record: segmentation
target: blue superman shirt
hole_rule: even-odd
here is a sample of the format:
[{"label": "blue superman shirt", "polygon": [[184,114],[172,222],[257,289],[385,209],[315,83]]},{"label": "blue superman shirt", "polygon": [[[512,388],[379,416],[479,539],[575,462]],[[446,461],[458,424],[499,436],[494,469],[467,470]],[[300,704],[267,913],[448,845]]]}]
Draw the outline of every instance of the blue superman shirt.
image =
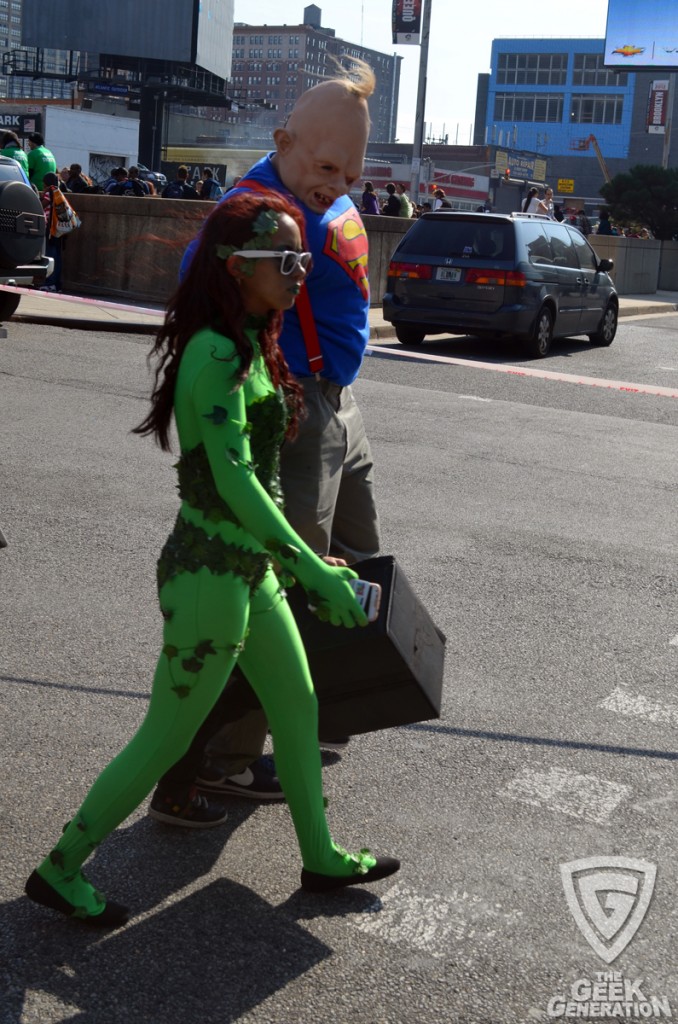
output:
[{"label": "blue superman shirt", "polygon": [[[323,215],[313,212],[286,189],[279,177],[271,160],[272,152],[256,163],[244,177],[287,197],[300,209],[305,219],[307,244],[313,255],[313,268],[307,279],[307,287],[324,361],[323,377],[338,385],[347,386],[357,377],[369,337],[368,241],[364,225],[354,204],[348,196],[340,197]],[[285,313],[282,333],[279,342],[292,372],[298,377],[311,375],[298,316],[294,307]],[[181,264],[180,277],[184,274],[197,244],[197,238],[187,248]],[[243,190],[239,187],[229,191],[219,202],[223,201]]]}]

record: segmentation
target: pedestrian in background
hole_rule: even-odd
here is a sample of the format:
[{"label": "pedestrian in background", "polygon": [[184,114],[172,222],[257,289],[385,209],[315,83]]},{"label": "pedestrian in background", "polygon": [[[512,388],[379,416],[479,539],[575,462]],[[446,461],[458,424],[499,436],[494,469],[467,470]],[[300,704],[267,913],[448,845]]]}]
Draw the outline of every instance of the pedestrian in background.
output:
[{"label": "pedestrian in background", "polygon": [[175,179],[166,185],[161,194],[162,198],[181,199],[199,199],[197,191],[188,182],[189,171],[185,165],[180,165],[177,169]]},{"label": "pedestrian in background", "polygon": [[209,167],[203,167],[202,174],[202,179],[200,183],[196,182],[196,192],[199,183],[200,187],[199,193],[202,200],[211,201],[216,201],[223,195],[223,191],[213,175],[213,170]]},{"label": "pedestrian in background", "polygon": [[389,216],[394,216],[399,217],[401,214],[401,207],[400,198],[396,191],[396,186],[392,181],[385,186],[388,197],[384,203],[382,209],[383,214]]},{"label": "pedestrian in background", "polygon": [[0,143],[2,150],[2,155],[7,156],[15,160],[19,163],[27,177],[29,172],[27,156],[17,135],[11,131],[3,133]]},{"label": "pedestrian in background", "polygon": [[372,182],[368,180],[364,182],[364,190],[362,194],[361,201],[360,212],[371,215],[379,215],[381,212],[378,199]]},{"label": "pedestrian in background", "polygon": [[66,242],[66,238],[57,234],[55,230],[55,219],[54,215],[55,193],[60,191],[59,178],[55,172],[47,172],[44,176],[44,182],[45,188],[41,194],[41,198],[46,222],[45,229],[46,242],[45,247],[45,255],[54,259],[54,268],[52,274],[46,278],[41,290],[57,292],[61,292],[62,260],[63,248]]},{"label": "pedestrian in background", "polygon": [[410,219],[412,218],[413,210],[413,204],[410,198],[407,194],[407,185],[400,183],[396,185],[400,204],[400,209],[399,216],[403,218]]},{"label": "pedestrian in background", "polygon": [[93,184],[90,178],[84,174],[81,164],[76,163],[72,163],[68,170],[67,186],[69,191],[75,193],[85,193],[92,190]]},{"label": "pedestrian in background", "polygon": [[140,197],[148,197],[150,194],[150,189],[147,182],[140,178],[139,169],[136,165],[130,165],[128,173],[128,178],[132,185],[132,189],[135,196]]},{"label": "pedestrian in background", "polygon": [[35,186],[39,193],[43,192],[45,187],[44,178],[47,173],[57,174],[57,165],[54,155],[44,144],[44,136],[38,132],[32,132],[28,138],[29,152],[27,156],[28,170],[28,175],[30,183]]},{"label": "pedestrian in background", "polygon": [[545,189],[545,193],[542,202],[543,205],[546,209],[546,214],[551,220],[555,220],[555,209],[553,197],[553,189],[547,186]]}]

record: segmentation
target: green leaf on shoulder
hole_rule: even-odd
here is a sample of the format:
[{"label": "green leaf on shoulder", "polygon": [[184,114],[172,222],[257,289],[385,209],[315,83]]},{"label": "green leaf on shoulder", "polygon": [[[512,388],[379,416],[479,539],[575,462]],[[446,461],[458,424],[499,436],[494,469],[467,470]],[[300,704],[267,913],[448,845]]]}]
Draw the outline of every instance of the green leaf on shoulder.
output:
[{"label": "green leaf on shoulder", "polygon": [[214,405],[212,413],[203,414],[203,418],[209,419],[216,425],[223,425],[227,420],[229,415],[227,409],[218,405]]}]

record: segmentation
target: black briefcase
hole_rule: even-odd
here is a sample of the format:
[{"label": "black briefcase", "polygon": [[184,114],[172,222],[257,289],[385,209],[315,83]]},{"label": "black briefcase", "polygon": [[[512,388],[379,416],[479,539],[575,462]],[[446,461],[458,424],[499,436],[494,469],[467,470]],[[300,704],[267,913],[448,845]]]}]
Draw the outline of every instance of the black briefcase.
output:
[{"label": "black briefcase", "polygon": [[328,737],[353,735],[440,717],[445,638],[434,624],[392,556],[379,556],[351,566],[362,579],[381,584],[381,605],[377,620],[362,628],[345,629],[322,622],[308,609],[306,596],[300,586],[291,587],[288,597],[304,642],[319,703],[320,733]]}]

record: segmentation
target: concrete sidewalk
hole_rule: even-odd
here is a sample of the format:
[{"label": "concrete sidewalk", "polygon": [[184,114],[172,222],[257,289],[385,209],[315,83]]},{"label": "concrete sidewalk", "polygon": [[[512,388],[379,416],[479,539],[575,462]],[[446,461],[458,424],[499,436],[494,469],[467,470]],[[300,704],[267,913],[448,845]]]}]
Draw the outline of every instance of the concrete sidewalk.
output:
[{"label": "concrete sidewalk", "polygon": [[[15,314],[4,326],[11,328],[12,321],[59,325],[72,328],[137,333],[154,333],[161,321],[163,314],[162,307],[147,307],[106,299],[83,297],[18,288],[10,290],[21,294],[21,302]],[[678,308],[678,292],[658,292],[653,295],[620,296],[620,317],[641,316],[675,312]],[[369,318],[372,340],[383,340],[395,338],[395,331],[391,324],[383,319],[380,306],[370,308]]]}]

